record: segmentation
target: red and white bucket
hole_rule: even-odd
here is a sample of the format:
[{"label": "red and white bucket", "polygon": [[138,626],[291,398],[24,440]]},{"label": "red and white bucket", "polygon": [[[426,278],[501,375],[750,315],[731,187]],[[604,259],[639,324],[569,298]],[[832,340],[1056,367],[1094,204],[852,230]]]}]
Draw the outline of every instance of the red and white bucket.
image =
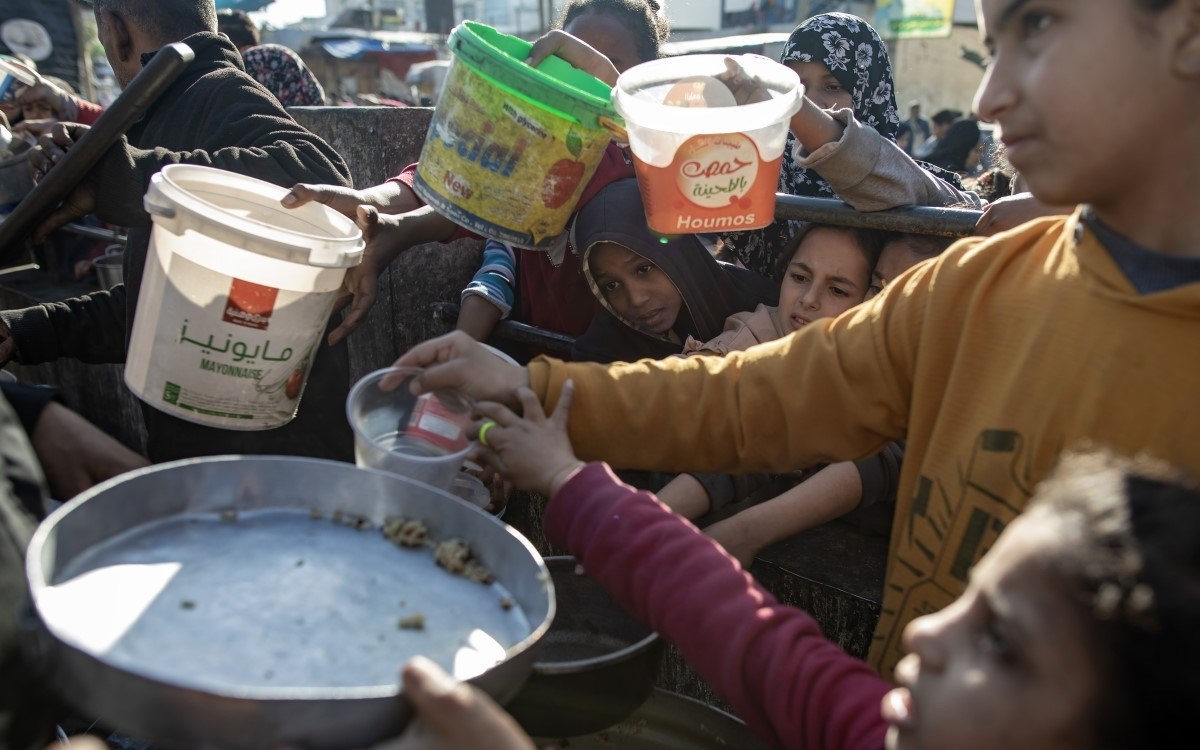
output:
[{"label": "red and white bucket", "polygon": [[[799,109],[804,90],[795,71],[759,55],[690,55],[652,61],[635,66],[622,74],[613,90],[614,105],[625,122],[649,226],[653,231],[666,235],[745,230],[764,227],[773,222],[776,190],[790,119]],[[728,60],[735,61],[745,75],[756,78],[769,99],[739,106],[733,92],[721,81],[729,69]]]}]

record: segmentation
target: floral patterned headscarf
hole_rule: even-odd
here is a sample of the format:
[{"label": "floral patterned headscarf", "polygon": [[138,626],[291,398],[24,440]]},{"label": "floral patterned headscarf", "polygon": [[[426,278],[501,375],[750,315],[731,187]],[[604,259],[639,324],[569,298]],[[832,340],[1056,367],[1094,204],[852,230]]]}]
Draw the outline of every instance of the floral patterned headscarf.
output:
[{"label": "floral patterned headscarf", "polygon": [[304,106],[323,106],[325,102],[324,93],[318,81],[299,56],[288,48],[273,44],[266,44],[250,48],[241,53],[246,71],[273,94],[285,107]]},{"label": "floral patterned headscarf", "polygon": [[[876,32],[866,21],[850,14],[831,12],[812,17],[796,28],[785,46],[780,62],[821,62],[852,96],[854,116],[857,120],[872,127],[884,137],[895,141],[900,124],[893,87],[893,72],[887,48]],[[747,267],[769,277],[774,274],[778,254],[801,225],[797,222],[778,221],[764,229],[722,235],[723,244]],[[835,190],[817,174],[798,165],[797,158],[803,147],[790,132],[784,152],[778,191],[792,195],[812,197],[837,198]],[[956,177],[929,165],[921,165],[958,188],[962,186]]]},{"label": "floral patterned headscarf", "polygon": [[810,18],[793,31],[781,57],[781,62],[821,62],[847,91],[851,92],[855,117],[891,140],[895,140],[900,126],[893,89],[893,70],[885,44],[872,27],[865,21],[853,15],[831,12]]}]

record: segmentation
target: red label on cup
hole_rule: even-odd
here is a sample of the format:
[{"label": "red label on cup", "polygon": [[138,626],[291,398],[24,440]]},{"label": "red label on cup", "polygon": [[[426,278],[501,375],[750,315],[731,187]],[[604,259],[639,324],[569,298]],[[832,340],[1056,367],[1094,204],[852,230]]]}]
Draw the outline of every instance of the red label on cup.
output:
[{"label": "red label on cup", "polygon": [[407,431],[410,436],[419,438],[433,445],[452,453],[461,450],[467,442],[462,425],[463,417],[450,412],[443,404],[433,397],[421,397],[418,401],[410,418]]},{"label": "red label on cup", "polygon": [[774,219],[775,194],[782,157],[763,161],[753,140],[743,133],[695,135],[680,146],[671,164],[665,167],[656,167],[642,162],[634,152],[634,161],[649,226],[654,231],[667,235],[761,228],[770,224]]}]

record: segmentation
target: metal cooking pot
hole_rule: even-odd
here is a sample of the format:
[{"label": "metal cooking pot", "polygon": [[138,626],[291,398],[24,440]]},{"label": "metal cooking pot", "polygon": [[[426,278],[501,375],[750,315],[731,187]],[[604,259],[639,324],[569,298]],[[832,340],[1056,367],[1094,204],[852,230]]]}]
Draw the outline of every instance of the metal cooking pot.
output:
[{"label": "metal cooking pot", "polygon": [[[503,703],[515,694],[535,661],[537,648],[555,614],[553,592],[539,555],[523,537],[485,512],[443,492],[399,476],[317,459],[245,456],[184,460],[129,473],[89,490],[51,515],[36,531],[26,557],[27,576],[38,621],[30,651],[43,676],[78,709],[125,734],[168,747],[270,748],[286,744],[313,749],[368,746],[402,731],[411,709],[400,697],[399,668],[416,653],[425,654]],[[425,521],[431,539],[464,538],[497,581],[485,586],[437,568],[429,549],[400,549],[379,533],[385,518],[398,515]],[[426,619],[423,629],[402,625],[400,619],[418,613]]]},{"label": "metal cooking pot", "polygon": [[123,283],[123,252],[119,250],[112,250],[96,258],[93,262],[101,289],[110,289],[114,286]]},{"label": "metal cooking pot", "polygon": [[592,733],[624,720],[652,693],[664,646],[657,634],[628,614],[594,580],[577,571],[577,562],[572,556],[546,558],[557,600],[557,615],[543,641],[541,654],[521,692],[506,708],[528,733],[535,736],[567,737]]},{"label": "metal cooking pot", "polygon": [[657,688],[636,711],[620,723],[589,735],[567,739],[551,736],[535,738],[535,744],[540,748],[550,747],[559,750],[710,750],[714,748],[730,748],[738,750],[765,750],[766,746],[736,717],[696,700]]}]

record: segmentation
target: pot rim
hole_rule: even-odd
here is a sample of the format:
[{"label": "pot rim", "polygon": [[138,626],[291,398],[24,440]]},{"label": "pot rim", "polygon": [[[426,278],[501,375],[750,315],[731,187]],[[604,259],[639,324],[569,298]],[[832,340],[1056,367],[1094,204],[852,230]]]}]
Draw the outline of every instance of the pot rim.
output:
[{"label": "pot rim", "polygon": [[[661,639],[658,633],[651,629],[648,635],[640,640],[621,649],[599,656],[567,661],[535,661],[533,665],[533,675],[560,675],[591,671],[619,664],[640,656],[650,651]],[[543,560],[548,570],[552,570],[554,565],[578,565],[577,559],[569,555],[544,556]]]}]

